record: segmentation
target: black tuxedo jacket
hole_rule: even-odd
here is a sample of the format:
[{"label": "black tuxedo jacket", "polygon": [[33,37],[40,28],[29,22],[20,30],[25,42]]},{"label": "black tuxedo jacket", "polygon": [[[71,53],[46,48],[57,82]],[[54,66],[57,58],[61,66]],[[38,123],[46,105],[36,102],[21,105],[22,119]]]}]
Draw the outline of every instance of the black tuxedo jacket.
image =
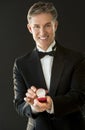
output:
[{"label": "black tuxedo jacket", "polygon": [[45,112],[33,114],[30,107],[24,100],[25,94],[27,90],[28,89],[33,85],[37,87],[38,88],[42,88],[47,89],[47,88],[42,70],[40,61],[36,48],[30,53],[22,57],[16,59],[14,65],[13,71],[14,87],[14,102],[16,109],[17,110],[19,114],[24,115],[28,117],[28,121],[27,130],[85,130],[84,124],[84,120],[82,115],[81,110],[82,107],[85,102],[85,59],[83,55],[77,52],[65,48],[58,44],[57,45],[56,54],[55,54],[53,63],[51,80],[49,94],[52,97],[54,105],[54,114],[50,114],[45,111]]}]

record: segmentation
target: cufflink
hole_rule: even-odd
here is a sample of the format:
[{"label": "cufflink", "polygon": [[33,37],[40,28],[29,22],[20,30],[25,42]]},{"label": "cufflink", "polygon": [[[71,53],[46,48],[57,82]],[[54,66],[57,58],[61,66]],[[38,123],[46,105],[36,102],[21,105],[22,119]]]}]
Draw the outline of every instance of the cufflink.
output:
[{"label": "cufflink", "polygon": [[46,92],[45,89],[41,88],[39,88],[36,93],[36,94],[38,98],[37,98],[39,102],[43,102],[42,103],[47,101],[47,98],[44,96],[46,96]]}]

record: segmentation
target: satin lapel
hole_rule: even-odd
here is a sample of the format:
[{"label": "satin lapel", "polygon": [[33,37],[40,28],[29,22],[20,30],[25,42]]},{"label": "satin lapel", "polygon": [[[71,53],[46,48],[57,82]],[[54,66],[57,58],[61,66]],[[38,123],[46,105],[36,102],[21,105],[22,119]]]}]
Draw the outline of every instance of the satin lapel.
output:
[{"label": "satin lapel", "polygon": [[54,96],[58,88],[59,80],[60,82],[62,71],[63,73],[64,63],[64,56],[62,52],[61,53],[59,49],[57,49],[56,55],[55,55],[52,69],[51,81],[50,88],[50,95],[53,96]]},{"label": "satin lapel", "polygon": [[29,68],[33,68],[31,69],[30,70],[30,71],[34,81],[32,81],[36,83],[33,85],[37,85],[38,88],[43,87],[41,88],[47,89],[44,77],[41,65],[39,57],[37,52],[36,49],[35,49],[32,54],[30,58],[29,67]]}]

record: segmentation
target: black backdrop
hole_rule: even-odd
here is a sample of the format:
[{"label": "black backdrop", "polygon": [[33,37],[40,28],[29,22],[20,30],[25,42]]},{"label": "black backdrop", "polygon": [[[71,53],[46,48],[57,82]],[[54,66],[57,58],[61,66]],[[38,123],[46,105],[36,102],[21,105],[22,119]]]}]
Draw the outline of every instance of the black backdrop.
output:
[{"label": "black backdrop", "polygon": [[[34,44],[31,35],[28,31],[26,26],[27,22],[26,18],[28,9],[32,3],[37,1],[39,0],[4,0],[0,1],[0,62],[0,111],[0,130],[25,130],[27,121],[28,120],[24,117],[19,116],[15,110],[13,104],[13,90],[12,75],[12,71],[14,60],[17,57],[22,55],[26,53],[34,47]],[[84,23],[85,17],[84,12],[84,4],[82,1],[72,0],[71,1],[67,0],[52,0],[52,1],[55,5],[58,11],[59,16],[58,21],[59,19],[59,26],[56,35],[57,40],[66,47],[79,51],[85,51],[85,47],[84,30]]]}]

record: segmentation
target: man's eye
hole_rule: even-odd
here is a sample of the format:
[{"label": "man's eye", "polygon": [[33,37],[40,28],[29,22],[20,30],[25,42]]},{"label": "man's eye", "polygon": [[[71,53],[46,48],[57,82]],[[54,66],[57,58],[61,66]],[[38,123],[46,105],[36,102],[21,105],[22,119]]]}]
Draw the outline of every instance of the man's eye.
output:
[{"label": "man's eye", "polygon": [[40,27],[38,26],[34,26],[35,29],[38,29]]},{"label": "man's eye", "polygon": [[51,27],[51,24],[47,24],[46,27]]}]

